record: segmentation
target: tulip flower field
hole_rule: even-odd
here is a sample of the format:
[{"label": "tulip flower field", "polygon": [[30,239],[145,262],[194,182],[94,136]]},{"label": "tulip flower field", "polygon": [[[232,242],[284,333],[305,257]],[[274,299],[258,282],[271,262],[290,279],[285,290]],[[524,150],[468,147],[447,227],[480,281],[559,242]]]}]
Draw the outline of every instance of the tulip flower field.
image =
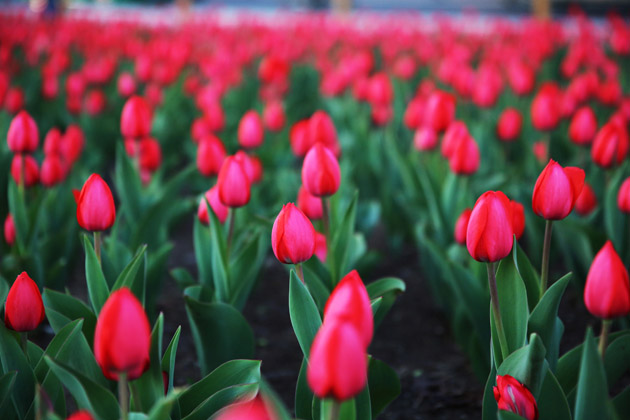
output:
[{"label": "tulip flower field", "polygon": [[9,7],[0,10],[0,310],[0,418],[10,420],[241,420],[500,419],[557,420],[630,419],[630,37],[630,21],[615,13],[596,21],[577,11],[563,20],[494,17],[356,13],[349,16],[283,11],[255,14],[215,9],[175,15],[174,10],[79,9],[57,16],[40,16]]}]

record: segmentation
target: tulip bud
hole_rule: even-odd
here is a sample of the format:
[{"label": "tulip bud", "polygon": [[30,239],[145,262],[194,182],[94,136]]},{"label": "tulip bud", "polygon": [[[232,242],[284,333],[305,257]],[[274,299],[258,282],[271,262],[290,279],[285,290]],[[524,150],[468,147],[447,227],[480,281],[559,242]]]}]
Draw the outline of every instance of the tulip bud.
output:
[{"label": "tulip bud", "polygon": [[121,97],[126,98],[134,94],[136,90],[136,84],[135,80],[131,74],[127,72],[122,72],[119,76],[117,82],[117,86],[118,92]]},{"label": "tulip bud", "polygon": [[314,196],[323,197],[332,195],[338,190],[340,183],[340,168],[334,154],[320,143],[316,143],[307,153],[303,163],[302,172],[302,182],[307,191]]},{"label": "tulip bud", "polygon": [[338,155],[339,147],[338,143],[337,132],[331,117],[325,111],[317,111],[308,119],[308,129],[307,133],[309,148],[316,143],[321,143],[335,153],[336,157]]},{"label": "tulip bud", "polygon": [[423,119],[423,114],[425,101],[421,98],[415,98],[410,101],[405,110],[403,117],[403,121],[406,126],[411,130],[417,129],[422,125]]},{"label": "tulip bud", "polygon": [[66,420],[94,420],[94,417],[87,411],[84,410],[76,412],[67,418]]},{"label": "tulip bud", "polygon": [[14,115],[23,110],[25,101],[24,97],[24,93],[22,89],[18,87],[10,87],[5,96],[4,106],[8,113]]},{"label": "tulip bud", "polygon": [[324,311],[324,318],[327,323],[334,320],[348,322],[355,327],[361,338],[363,345],[367,349],[372,339],[374,326],[373,317],[370,300],[365,286],[357,271],[353,270],[344,277],[338,284],[332,292],[326,304]]},{"label": "tulip bud", "polygon": [[575,204],[575,209],[580,216],[586,216],[593,212],[598,205],[597,198],[594,191],[590,185],[585,182],[582,191],[579,196]]},{"label": "tulip bud", "polygon": [[223,204],[231,208],[241,207],[247,204],[250,198],[250,179],[242,165],[234,156],[229,156],[224,161],[220,170],[217,183],[219,191],[219,198]]},{"label": "tulip bud", "polygon": [[34,120],[27,112],[23,110],[18,113],[12,120],[7,135],[7,140],[8,146],[11,152],[16,154],[27,153],[32,153],[37,149],[39,141],[39,132],[36,124]]},{"label": "tulip bud", "polygon": [[197,168],[202,175],[208,177],[218,174],[225,159],[226,155],[225,147],[219,138],[212,134],[204,134],[199,140],[197,152]]},{"label": "tulip bud", "polygon": [[99,231],[103,231],[110,228],[114,224],[116,216],[116,210],[112,194],[110,189],[106,182],[97,174],[92,174],[85,182],[80,192],[77,202],[77,219],[80,226],[84,229],[92,232]]},{"label": "tulip bud", "polygon": [[617,201],[618,206],[621,212],[626,213],[630,213],[630,178],[627,178],[622,184],[618,192]]},{"label": "tulip bud", "polygon": [[308,133],[309,120],[302,120],[295,123],[291,128],[290,132],[289,137],[291,148],[295,156],[300,157],[304,156],[308,151],[312,145],[309,138]]},{"label": "tulip bud", "polygon": [[560,90],[555,84],[548,82],[541,87],[531,104],[531,113],[532,123],[535,128],[540,131],[548,131],[554,129],[560,120]]},{"label": "tulip bud", "polygon": [[461,137],[460,136],[454,145],[452,153],[449,160],[450,168],[452,172],[458,175],[471,175],[475,173],[479,167],[480,163],[480,153],[476,141],[469,135]]},{"label": "tulip bud", "polygon": [[575,167],[569,167],[563,168],[556,162],[551,159],[539,176],[535,185],[533,193],[532,204],[533,209],[536,214],[548,220],[559,220],[565,218],[572,210],[583,188],[584,184],[585,173],[582,169]]},{"label": "tulip bud", "polygon": [[522,60],[513,60],[510,65],[507,66],[507,78],[511,88],[518,95],[525,95],[531,92],[535,83],[535,74],[533,69]]},{"label": "tulip bud", "polygon": [[238,128],[238,141],[241,146],[245,148],[255,148],[262,145],[264,138],[264,132],[263,123],[260,117],[256,111],[250,109],[241,119]]},{"label": "tulip bud", "polygon": [[62,152],[64,159],[68,165],[72,165],[79,158],[82,153],[85,143],[84,135],[80,127],[76,125],[71,125],[66,128],[66,131],[63,137]]},{"label": "tulip bud", "polygon": [[229,406],[220,412],[216,420],[277,420],[278,418],[273,412],[270,407],[269,408],[259,396],[252,400],[244,403],[236,403]]},{"label": "tulip bud", "polygon": [[4,222],[4,237],[6,242],[10,247],[14,244],[16,237],[16,230],[12,214],[9,213],[6,218]]},{"label": "tulip bud", "polygon": [[462,137],[468,137],[469,135],[468,129],[464,122],[460,121],[453,121],[448,127],[446,131],[443,136],[441,147],[441,153],[446,159],[450,159],[454,152],[456,146]]},{"label": "tulip bud", "polygon": [[152,112],[147,102],[142,97],[136,96],[131,96],[126,102],[122,110],[120,126],[122,134],[124,138],[143,138],[149,135],[151,128]]},{"label": "tulip bud", "polygon": [[513,221],[509,199],[500,191],[488,191],[479,197],[473,208],[468,225],[466,236],[466,243],[469,253],[475,260],[483,262],[496,262],[507,256],[511,252],[513,241]]},{"label": "tulip bud", "polygon": [[11,167],[11,174],[16,184],[20,184],[23,176],[24,176],[23,182],[25,187],[30,187],[37,184],[39,180],[39,170],[37,162],[31,155],[18,155],[13,156]]},{"label": "tulip bud", "polygon": [[512,225],[515,236],[518,241],[520,239],[524,231],[525,227],[525,221],[524,206],[520,203],[510,199],[510,203],[512,214]]},{"label": "tulip bud", "polygon": [[531,392],[525,386],[509,375],[495,377],[497,385],[493,387],[494,396],[498,405],[498,409],[512,412],[528,420],[537,420],[539,415],[536,401]]},{"label": "tulip bud", "polygon": [[41,182],[44,186],[51,187],[63,181],[65,178],[66,173],[64,165],[60,158],[56,155],[50,155],[46,156],[42,164],[40,178],[41,176]]},{"label": "tulip bud", "polygon": [[498,138],[502,141],[507,142],[513,141],[520,136],[522,125],[522,117],[519,111],[514,108],[506,108],[502,113],[498,121],[496,130]]},{"label": "tulip bud", "polygon": [[469,220],[472,212],[472,208],[466,208],[460,215],[457,220],[455,225],[454,236],[456,242],[461,245],[466,245],[466,237]]},{"label": "tulip bud", "polygon": [[609,319],[626,316],[630,313],[630,286],[628,273],[622,261],[613,246],[611,241],[607,241],[603,248],[596,255],[592,263],[587,276],[584,292],[584,301],[587,308],[592,315],[604,319]]},{"label": "tulip bud", "polygon": [[298,264],[308,260],[312,257],[315,247],[315,231],[311,222],[293,203],[285,204],[277,217],[273,225],[271,238],[273,253],[279,261],[284,264]]},{"label": "tulip bud", "polygon": [[206,199],[208,202],[211,209],[215,214],[220,223],[224,223],[228,216],[229,208],[223,205],[223,204],[219,198],[219,194],[218,187],[215,185],[205,193],[204,197],[201,198],[198,208],[198,217],[201,223],[208,225],[209,223],[209,217],[207,210]]},{"label": "tulip bud", "polygon": [[587,146],[592,142],[597,130],[597,120],[595,114],[591,108],[587,106],[584,106],[576,111],[571,120],[569,128],[569,137],[574,144]]},{"label": "tulip bud", "polygon": [[426,127],[419,127],[415,132],[413,142],[415,148],[420,151],[428,151],[433,150],[437,146],[438,142],[438,138],[437,133],[430,128]]},{"label": "tulip bud", "polygon": [[441,91],[434,91],[429,97],[425,105],[425,125],[431,128],[437,133],[444,131],[454,119],[455,115],[455,97],[448,93]]},{"label": "tulip bud", "polygon": [[32,331],[44,320],[45,312],[41,294],[37,285],[29,276],[26,272],[22,272],[16,279],[10,289],[6,299],[5,308],[5,323],[7,328],[20,332]]},{"label": "tulip bud", "polygon": [[611,121],[601,127],[594,140],[591,150],[591,156],[594,162],[601,167],[605,168],[609,168],[615,165],[619,165],[625,158],[628,152],[630,145],[627,129],[621,125]]},{"label": "tulip bud", "polygon": [[204,116],[210,130],[215,133],[223,130],[225,123],[225,115],[223,110],[220,104],[214,102],[203,107]]},{"label": "tulip bud", "polygon": [[54,127],[49,130],[44,139],[44,153],[46,156],[53,155],[61,156],[62,154],[63,135],[59,129]]},{"label": "tulip bud", "polygon": [[265,126],[272,132],[277,132],[281,131],[285,124],[286,119],[284,109],[280,101],[273,101],[268,103],[265,107],[263,114],[263,118]]},{"label": "tulip bud", "polygon": [[327,254],[327,243],[326,236],[322,233],[315,231],[315,248],[314,252],[317,257],[324,263],[326,262]]},{"label": "tulip bud", "polygon": [[139,157],[138,162],[141,170],[144,170],[150,173],[155,172],[160,167],[162,160],[161,146],[157,140],[151,137],[144,137],[139,143]]},{"label": "tulip bud", "polygon": [[98,115],[102,113],[106,106],[106,97],[104,93],[100,90],[91,90],[87,95],[85,99],[85,110],[90,116],[94,116]]},{"label": "tulip bud", "polygon": [[125,373],[130,381],[138,378],[148,369],[150,360],[149,356],[151,329],[145,312],[141,304],[128,288],[124,287],[112,293],[106,301],[99,314],[95,330],[94,341],[94,351],[96,360],[106,378],[113,380],[118,380],[120,374]]},{"label": "tulip bud", "polygon": [[314,339],[311,347],[307,373],[307,379],[309,386],[318,398],[334,397],[337,401],[344,401],[352,398],[364,388],[367,382],[367,357],[366,348],[358,331],[351,323],[336,319],[332,319],[328,322],[324,322]]},{"label": "tulip bud", "polygon": [[543,141],[538,141],[533,144],[532,149],[533,153],[536,158],[541,164],[547,161],[548,157],[548,151],[547,144]]},{"label": "tulip bud", "polygon": [[234,155],[236,160],[240,163],[247,174],[251,184],[257,184],[262,180],[263,172],[262,164],[259,158],[255,156],[248,154],[241,150]]},{"label": "tulip bud", "polygon": [[297,203],[298,208],[311,220],[317,220],[323,218],[323,211],[322,202],[321,198],[310,194],[303,185],[301,186],[298,192]]}]

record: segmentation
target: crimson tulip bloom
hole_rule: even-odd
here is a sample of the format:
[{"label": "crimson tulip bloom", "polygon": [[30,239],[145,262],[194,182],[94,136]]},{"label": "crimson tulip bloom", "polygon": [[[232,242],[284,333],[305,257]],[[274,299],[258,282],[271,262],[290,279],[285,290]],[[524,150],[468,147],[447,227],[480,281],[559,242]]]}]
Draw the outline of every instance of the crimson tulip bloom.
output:
[{"label": "crimson tulip bloom", "polygon": [[295,156],[300,157],[304,156],[308,151],[312,145],[310,141],[308,136],[308,132],[309,120],[307,119],[296,122],[291,128],[289,135],[289,137],[291,148]]},{"label": "crimson tulip bloom", "polygon": [[419,127],[414,134],[413,144],[416,149],[420,151],[426,151],[433,150],[437,146],[438,142],[438,138],[437,134],[431,128],[425,127]]},{"label": "crimson tulip bloom", "polygon": [[297,203],[298,208],[311,220],[317,220],[323,218],[323,207],[321,198],[310,194],[303,185],[301,186],[298,192]]},{"label": "crimson tulip bloom", "polygon": [[597,131],[597,119],[592,109],[587,106],[583,106],[575,112],[571,120],[569,128],[569,137],[574,144],[586,146],[589,145],[593,140]]},{"label": "crimson tulip bloom", "polygon": [[263,113],[263,118],[265,126],[272,132],[276,132],[281,131],[285,124],[286,118],[284,109],[282,103],[279,101],[273,101],[266,104]]},{"label": "crimson tulip bloom", "polygon": [[372,340],[374,327],[373,314],[369,297],[365,286],[357,271],[353,270],[344,277],[338,284],[332,292],[326,304],[324,311],[324,318],[326,323],[334,319],[349,322],[355,327],[361,337],[363,345],[367,349]]},{"label": "crimson tulip bloom", "polygon": [[152,112],[146,100],[139,96],[134,95],[127,100],[122,111],[120,126],[122,134],[124,138],[143,138],[149,135],[151,128]]},{"label": "crimson tulip bloom", "polygon": [[425,104],[425,125],[431,128],[438,133],[444,131],[454,119],[455,115],[455,108],[456,102],[454,96],[446,92],[440,91],[433,91]]},{"label": "crimson tulip bloom", "polygon": [[456,242],[461,245],[466,245],[466,238],[468,225],[472,210],[471,208],[466,208],[460,215],[457,220],[455,226],[454,233],[454,237]]},{"label": "crimson tulip bloom", "polygon": [[322,233],[315,231],[315,247],[314,254],[325,264],[327,257],[327,243],[326,236]]},{"label": "crimson tulip bloom", "polygon": [[297,208],[292,202],[284,205],[274,222],[271,237],[272,247],[274,254],[279,261],[284,264],[298,264],[308,260],[312,257],[315,249],[315,231],[311,222],[302,211]]},{"label": "crimson tulip bloom", "polygon": [[454,152],[461,138],[465,137],[469,137],[468,129],[465,123],[461,121],[453,121],[448,127],[445,132],[442,139],[441,149],[441,153],[446,159],[450,159]]},{"label": "crimson tulip bloom", "polygon": [[45,317],[45,312],[41,294],[37,285],[29,276],[26,272],[22,272],[16,279],[10,289],[6,299],[5,308],[5,325],[9,328],[15,331],[22,332],[32,331],[42,322]]},{"label": "crimson tulip bloom", "polygon": [[626,213],[630,213],[630,178],[627,178],[622,184],[618,192],[617,201],[618,207],[622,212]]},{"label": "crimson tulip bloom", "polygon": [[247,175],[252,185],[258,183],[262,180],[263,172],[263,168],[259,158],[255,156],[248,154],[240,149],[234,156],[237,161],[241,164]]},{"label": "crimson tulip bloom", "polygon": [[71,125],[67,127],[63,137],[62,148],[62,155],[68,165],[72,165],[79,158],[83,151],[85,144],[85,140],[83,132],[79,126],[75,125]]},{"label": "crimson tulip bloom", "polygon": [[47,187],[51,187],[61,182],[65,179],[66,172],[65,167],[61,159],[56,155],[48,155],[42,163],[41,172],[40,176],[42,184]]},{"label": "crimson tulip bloom", "polygon": [[565,218],[572,210],[583,188],[584,184],[585,173],[582,169],[575,167],[569,167],[563,168],[551,158],[548,164],[539,176],[535,185],[532,200],[532,206],[535,213],[540,216],[548,220],[559,220]]},{"label": "crimson tulip bloom", "polygon": [[360,334],[352,323],[335,318],[327,322],[325,321],[315,337],[312,344],[307,371],[307,379],[309,386],[318,398],[332,397],[339,401],[344,401],[352,398],[362,391],[367,382],[367,353]]},{"label": "crimson tulip bloom", "polygon": [[459,137],[453,147],[453,150],[449,159],[450,170],[457,175],[472,175],[478,170],[480,163],[480,154],[478,146],[475,140],[469,135],[465,136]]},{"label": "crimson tulip bloom", "polygon": [[513,412],[528,420],[537,420],[539,415],[536,401],[532,394],[526,387],[513,377],[509,375],[501,376],[497,375],[496,379],[497,385],[493,387],[494,396],[498,405],[498,409]]},{"label": "crimson tulip bloom", "polygon": [[496,132],[498,137],[501,141],[508,142],[515,140],[520,136],[522,125],[522,116],[518,110],[514,108],[506,108],[501,114],[497,123]]},{"label": "crimson tulip bloom", "polygon": [[219,194],[218,187],[215,185],[204,194],[200,201],[198,208],[198,218],[202,224],[209,225],[209,216],[207,210],[206,199],[208,202],[211,209],[215,214],[220,223],[224,223],[228,216],[229,208],[224,205],[219,198]]},{"label": "crimson tulip bloom", "polygon": [[239,145],[245,148],[255,148],[262,145],[264,138],[264,129],[262,120],[256,111],[250,110],[244,114],[240,121],[238,128],[238,139]]},{"label": "crimson tulip bloom", "polygon": [[151,173],[156,171],[160,167],[162,160],[162,155],[160,143],[155,139],[151,137],[145,137],[138,143],[138,162],[141,170],[147,171]]},{"label": "crimson tulip bloom", "polygon": [[110,189],[106,182],[97,174],[92,174],[86,181],[81,190],[77,198],[77,219],[80,226],[84,229],[93,232],[99,232],[111,228],[115,221],[116,215],[116,210],[112,194]]},{"label": "crimson tulip bloom", "polygon": [[22,181],[26,188],[36,185],[39,181],[39,170],[37,161],[31,155],[22,155],[18,154],[13,157],[11,165],[11,175],[15,183],[19,185]]},{"label": "crimson tulip bloom", "polygon": [[84,410],[76,412],[67,418],[66,420],[94,420],[94,417],[87,411]]},{"label": "crimson tulip bloom", "polygon": [[8,113],[14,115],[23,110],[25,101],[24,97],[24,93],[22,89],[18,87],[10,87],[5,96],[4,106]]},{"label": "crimson tulip bloom", "polygon": [[525,228],[525,221],[524,206],[520,203],[511,199],[510,204],[512,212],[512,223],[514,234],[518,241],[521,237]]},{"label": "crimson tulip bloom", "polygon": [[534,155],[539,162],[542,163],[546,162],[548,158],[548,149],[547,144],[543,141],[538,141],[533,144],[532,149]]},{"label": "crimson tulip bloom", "polygon": [[122,72],[119,76],[117,82],[117,88],[118,92],[121,97],[126,98],[132,95],[136,92],[136,84],[135,80],[131,74],[127,72]]},{"label": "crimson tulip bloom", "polygon": [[200,138],[197,151],[197,156],[196,161],[199,172],[204,176],[209,177],[218,174],[225,159],[226,155],[226,151],[225,147],[219,138],[212,134],[205,134]]},{"label": "crimson tulip bloom", "polygon": [[44,139],[44,145],[43,147],[45,156],[53,155],[62,156],[62,146],[64,139],[61,131],[58,128],[54,127],[49,130]]},{"label": "crimson tulip bloom", "polygon": [[340,171],[339,164],[334,154],[330,150],[320,143],[316,143],[307,153],[303,163],[302,172],[302,182],[307,191],[314,196],[325,197],[332,195],[338,190],[340,183]]},{"label": "crimson tulip bloom", "polygon": [[535,128],[540,131],[546,131],[553,130],[557,125],[560,119],[560,97],[561,93],[559,89],[555,84],[548,82],[543,85],[532,102],[531,107],[531,113],[532,123]]},{"label": "crimson tulip bloom", "polygon": [[473,208],[468,225],[466,236],[466,243],[469,253],[475,260],[483,262],[496,262],[507,256],[512,251],[513,237],[513,221],[511,207],[509,200],[502,191],[488,191],[479,197]]},{"label": "crimson tulip bloom", "polygon": [[604,319],[610,319],[625,316],[630,313],[630,286],[628,273],[621,259],[615,250],[611,241],[607,241],[603,248],[596,255],[592,263],[587,276],[584,292],[584,301],[586,306],[590,313],[597,317]]},{"label": "crimson tulip bloom", "polygon": [[308,146],[308,151],[314,144],[321,143],[333,152],[337,157],[340,153],[337,135],[337,132],[331,117],[325,112],[320,110],[315,112],[308,120],[307,132]]},{"label": "crimson tulip bloom", "polygon": [[7,244],[11,246],[15,243],[16,235],[16,230],[12,214],[9,213],[6,218],[4,222],[4,238]]},{"label": "crimson tulip bloom", "polygon": [[575,209],[578,214],[582,216],[586,216],[594,211],[598,204],[597,198],[594,191],[590,185],[585,182],[582,191],[579,196],[575,204]]},{"label": "crimson tulip bloom", "polygon": [[606,168],[621,164],[626,157],[630,146],[627,129],[618,123],[611,121],[601,127],[594,140],[591,150],[591,156],[594,162],[601,167]]},{"label": "crimson tulip bloom", "polygon": [[220,412],[216,420],[277,420],[277,416],[273,412],[270,407],[269,408],[259,396],[254,399],[244,403],[236,403],[229,406]]},{"label": "crimson tulip bloom", "polygon": [[148,369],[150,360],[149,354],[150,348],[151,332],[149,322],[142,305],[128,288],[123,287],[110,295],[99,313],[94,336],[94,351],[96,360],[106,378],[113,380],[118,380],[121,374],[126,374],[129,381],[139,378]]},{"label": "crimson tulip bloom", "polygon": [[39,141],[39,133],[38,128],[34,120],[26,111],[22,110],[12,119],[7,135],[7,143],[10,151],[15,154],[30,153],[34,152],[37,149]]},{"label": "crimson tulip bloom", "polygon": [[249,201],[251,192],[250,179],[242,165],[234,156],[230,156],[225,159],[218,175],[218,179],[217,183],[219,191],[219,198],[223,204],[231,208],[237,208],[246,205]]}]

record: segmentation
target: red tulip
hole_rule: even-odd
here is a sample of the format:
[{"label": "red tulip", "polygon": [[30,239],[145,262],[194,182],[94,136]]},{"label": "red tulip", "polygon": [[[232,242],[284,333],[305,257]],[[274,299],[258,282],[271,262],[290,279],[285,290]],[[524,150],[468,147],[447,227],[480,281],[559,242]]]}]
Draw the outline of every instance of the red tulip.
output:
[{"label": "red tulip", "polygon": [[85,99],[85,109],[87,113],[91,116],[95,116],[102,113],[106,106],[106,97],[104,93],[100,90],[91,90],[87,95]]},{"label": "red tulip", "polygon": [[468,225],[466,236],[466,243],[469,253],[475,260],[483,262],[496,262],[507,256],[512,251],[513,237],[513,219],[509,199],[500,191],[488,191],[479,197],[473,208]]},{"label": "red tulip", "polygon": [[66,420],[94,420],[93,416],[87,411],[84,410],[76,412],[67,418]]},{"label": "red tulip", "polygon": [[411,130],[418,129],[422,125],[423,121],[424,114],[425,100],[421,98],[414,98],[408,104],[403,117],[403,121],[406,126]]},{"label": "red tulip", "polygon": [[387,124],[393,117],[393,109],[391,105],[372,105],[371,110],[371,114],[372,122],[377,126],[382,126]]},{"label": "red tulip", "polygon": [[220,223],[224,223],[228,216],[229,208],[224,205],[219,198],[219,194],[218,187],[215,185],[205,193],[204,197],[201,198],[198,208],[198,218],[201,223],[208,225],[209,223],[209,217],[207,210],[206,199],[208,202],[211,209],[217,217]]},{"label": "red tulip", "polygon": [[110,189],[106,182],[97,174],[92,174],[86,181],[81,190],[77,200],[77,219],[79,224],[83,229],[94,232],[107,230],[114,224],[116,216],[116,210],[112,194]]},{"label": "red tulip", "polygon": [[303,185],[301,186],[298,192],[297,203],[298,208],[311,220],[317,220],[323,218],[323,211],[322,202],[321,198],[310,194]]},{"label": "red tulip", "polygon": [[51,100],[57,97],[59,90],[59,82],[56,76],[43,76],[42,81],[42,96],[46,99]]},{"label": "red tulip", "polygon": [[293,203],[287,203],[282,209],[275,220],[273,225],[271,239],[273,252],[276,257],[281,263],[288,264],[298,264],[308,260],[312,257],[315,247],[315,231],[311,222]]},{"label": "red tulip", "polygon": [[425,125],[431,128],[437,133],[444,131],[454,119],[455,115],[455,108],[456,104],[454,95],[441,91],[434,91],[429,97],[425,105],[425,112],[424,116],[425,120]]},{"label": "red tulip", "polygon": [[141,304],[128,288],[123,287],[110,295],[99,313],[94,336],[94,351],[96,360],[106,378],[113,380],[118,380],[120,374],[125,373],[130,381],[138,378],[148,369],[150,360],[149,354],[151,338],[151,329],[145,312]]},{"label": "red tulip", "polygon": [[493,387],[494,396],[498,405],[498,409],[512,412],[528,420],[537,420],[539,415],[536,401],[531,392],[525,386],[509,375],[495,377],[497,385]]},{"label": "red tulip", "polygon": [[117,86],[118,92],[121,97],[126,98],[132,95],[136,92],[136,84],[135,80],[131,74],[127,72],[124,72],[119,75],[117,82]]},{"label": "red tulip", "polygon": [[466,208],[460,215],[457,220],[455,225],[454,236],[456,242],[461,245],[466,245],[466,238],[468,225],[472,210],[471,208]]},{"label": "red tulip", "polygon": [[7,141],[9,149],[13,153],[32,153],[37,149],[39,141],[39,132],[36,124],[32,117],[25,111],[20,111],[12,120],[7,135]]},{"label": "red tulip", "polygon": [[262,179],[263,173],[262,163],[260,162],[259,158],[253,155],[250,155],[240,149],[234,156],[236,160],[240,163],[247,174],[251,184],[255,184],[259,183]]},{"label": "red tulip", "polygon": [[375,74],[370,78],[368,100],[373,105],[389,105],[393,102],[394,93],[392,85],[390,80],[386,73],[382,72]]},{"label": "red tulip", "polygon": [[310,141],[308,136],[309,126],[309,120],[307,119],[296,122],[291,128],[289,135],[289,137],[291,148],[295,156],[300,157],[304,156],[308,151],[312,145]]},{"label": "red tulip", "polygon": [[250,198],[250,179],[242,165],[234,156],[229,156],[224,161],[220,170],[217,183],[219,191],[219,198],[223,204],[231,208],[241,207],[247,204]]},{"label": "red tulip", "polygon": [[325,111],[317,111],[308,119],[308,125],[307,136],[309,145],[307,150],[317,143],[321,143],[332,151],[337,157],[340,153],[340,151],[338,143],[337,132],[331,117]]},{"label": "red tulip", "polygon": [[316,335],[311,347],[307,373],[307,379],[309,386],[317,397],[322,398],[333,397],[339,401],[344,401],[352,398],[364,388],[367,382],[367,353],[360,334],[351,323],[336,319],[324,323]]},{"label": "red tulip", "polygon": [[461,137],[469,137],[468,129],[465,123],[461,121],[453,121],[448,127],[442,138],[441,153],[446,159],[450,159],[454,152],[456,146],[459,142]]},{"label": "red tulip", "polygon": [[543,141],[538,141],[533,144],[532,149],[534,155],[539,162],[542,163],[546,162],[548,158],[548,149],[547,144]]},{"label": "red tulip", "polygon": [[415,148],[420,151],[428,151],[433,150],[437,146],[438,142],[438,138],[437,134],[431,128],[425,127],[419,127],[414,134],[414,138],[413,143]]},{"label": "red tulip", "polygon": [[524,206],[520,203],[511,199],[510,204],[512,212],[512,225],[515,237],[518,241],[520,239],[524,231],[525,227],[525,221]]},{"label": "red tulip", "polygon": [[279,101],[274,101],[267,103],[264,109],[263,116],[264,124],[270,131],[275,132],[281,131],[285,124],[286,118],[284,109],[282,103]]},{"label": "red tulip", "polygon": [[204,116],[206,120],[211,131],[215,133],[222,131],[224,127],[225,123],[225,115],[223,109],[220,104],[213,102],[213,103],[205,105],[203,109]]},{"label": "red tulip", "polygon": [[453,151],[449,159],[450,168],[452,172],[458,175],[471,175],[475,173],[479,167],[480,163],[480,153],[476,141],[469,135],[465,136],[459,138],[453,147]]},{"label": "red tulip", "polygon": [[7,244],[11,246],[15,243],[16,235],[16,230],[12,214],[9,213],[6,218],[4,222],[4,237]]},{"label": "red tulip", "polygon": [[68,75],[65,85],[66,95],[70,97],[74,97],[78,98],[82,96],[85,90],[86,84],[85,79],[80,72],[75,72]]},{"label": "red tulip", "polygon": [[581,145],[588,145],[592,142],[597,130],[597,120],[595,114],[591,108],[587,106],[583,106],[574,113],[569,128],[569,137],[574,144]]},{"label": "red tulip", "polygon": [[316,143],[307,153],[303,163],[302,172],[302,182],[307,191],[311,194],[318,197],[324,197],[332,195],[338,190],[340,183],[340,171],[339,164],[334,154],[320,143]]},{"label": "red tulip", "polygon": [[626,157],[630,144],[627,129],[621,125],[611,121],[601,127],[594,139],[591,151],[591,157],[596,164],[604,168],[609,168],[613,166],[621,164]]},{"label": "red tulip", "polygon": [[58,128],[54,127],[49,130],[44,139],[44,154],[47,156],[51,155],[62,156],[63,140],[63,136],[61,132]]},{"label": "red tulip", "polygon": [[548,82],[541,87],[531,104],[531,115],[533,126],[540,131],[548,131],[554,129],[560,120],[560,90],[555,84]]},{"label": "red tulip", "polygon": [[630,213],[630,178],[626,178],[622,184],[619,190],[617,198],[617,203],[620,210],[625,213]]},{"label": "red tulip", "polygon": [[324,263],[326,262],[327,254],[327,245],[326,236],[322,233],[315,231],[315,248],[314,252],[317,257]]},{"label": "red tulip", "polygon": [[500,116],[497,124],[496,131],[498,137],[501,141],[508,142],[515,140],[520,136],[522,125],[522,117],[519,111],[514,108],[506,108]]},{"label": "red tulip", "polygon": [[244,403],[236,403],[228,406],[228,407],[221,411],[216,420],[277,420],[277,416],[273,412],[270,407],[269,408],[259,396],[254,399]]},{"label": "red tulip", "polygon": [[4,106],[8,113],[14,115],[23,110],[25,102],[24,93],[22,89],[18,87],[10,87],[5,96]]},{"label": "red tulip", "polygon": [[60,158],[56,155],[50,155],[45,157],[44,161],[42,162],[40,178],[43,185],[47,187],[51,187],[63,181],[65,178],[66,173],[64,165]]},{"label": "red tulip", "polygon": [[122,111],[120,126],[122,134],[124,138],[143,138],[149,135],[151,128],[152,112],[146,100],[139,96],[131,96],[126,102]]},{"label": "red tulip", "polygon": [[24,175],[24,186],[27,188],[37,184],[39,180],[39,170],[37,161],[31,155],[18,155],[13,156],[11,167],[11,174],[16,184],[20,184],[20,181]]},{"label": "red tulip", "polygon": [[580,216],[586,216],[593,212],[598,205],[597,198],[594,191],[590,185],[585,182],[582,191],[579,196],[575,204],[575,209]]},{"label": "red tulip", "polygon": [[197,152],[197,167],[200,173],[205,176],[208,177],[218,174],[225,159],[226,155],[225,147],[219,138],[212,134],[204,134],[199,140]]},{"label": "red tulip", "polygon": [[26,272],[22,272],[16,279],[10,289],[6,299],[5,308],[5,324],[7,328],[20,332],[32,331],[45,319],[45,312],[41,294],[37,285],[29,276]]},{"label": "red tulip", "polygon": [[374,327],[373,314],[369,297],[365,286],[357,271],[354,270],[349,273],[340,281],[331,294],[325,306],[324,315],[325,322],[336,321],[341,321],[348,322],[355,327],[361,337],[363,345],[367,349],[372,340]]},{"label": "red tulip", "polygon": [[71,125],[67,127],[63,137],[62,150],[62,154],[67,164],[71,165],[81,156],[85,143],[84,135],[80,127],[76,125]]},{"label": "red tulip", "polygon": [[584,292],[584,301],[586,306],[590,313],[597,317],[604,319],[609,319],[626,316],[630,313],[630,286],[628,273],[622,261],[612,245],[611,241],[607,241],[603,248],[596,255],[592,263],[587,276]]},{"label": "red tulip", "polygon": [[256,111],[250,110],[244,114],[240,121],[238,128],[238,139],[239,145],[245,148],[255,148],[262,145],[264,138],[264,129],[262,120]]},{"label": "red tulip", "polygon": [[521,60],[513,60],[507,67],[507,78],[511,88],[518,95],[525,95],[529,93],[533,90],[535,82],[535,74],[532,68],[523,61]]},{"label": "red tulip", "polygon": [[212,131],[208,122],[204,116],[197,118],[193,121],[191,128],[191,137],[194,143],[198,144],[201,139],[205,136],[212,134]]},{"label": "red tulip", "polygon": [[548,220],[559,220],[565,218],[572,210],[583,188],[584,184],[585,173],[582,169],[575,167],[569,167],[563,168],[556,162],[551,159],[539,176],[534,188],[532,200],[532,206],[535,213],[540,216]]}]

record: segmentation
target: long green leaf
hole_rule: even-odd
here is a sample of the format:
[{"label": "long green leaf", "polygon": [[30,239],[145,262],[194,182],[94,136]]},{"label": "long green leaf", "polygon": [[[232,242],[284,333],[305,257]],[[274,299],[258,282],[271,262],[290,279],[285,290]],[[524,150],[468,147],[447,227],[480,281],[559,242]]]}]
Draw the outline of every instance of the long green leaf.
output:
[{"label": "long green leaf", "polygon": [[291,270],[290,278],[289,299],[289,311],[291,322],[299,344],[305,357],[308,359],[312,342],[322,323],[320,315],[316,305],[312,297],[305,286],[299,279],[294,270]]},{"label": "long green leaf", "polygon": [[589,327],[586,337],[582,353],[576,395],[574,414],[574,420],[608,419],[612,418],[608,396],[608,390],[605,372],[602,360],[597,350],[597,346],[591,329]]},{"label": "long green leaf", "polygon": [[100,262],[99,262],[93,247],[87,235],[83,235],[84,250],[86,254],[85,265],[86,279],[89,298],[95,314],[98,314],[105,303],[109,295],[109,288],[102,270]]}]

